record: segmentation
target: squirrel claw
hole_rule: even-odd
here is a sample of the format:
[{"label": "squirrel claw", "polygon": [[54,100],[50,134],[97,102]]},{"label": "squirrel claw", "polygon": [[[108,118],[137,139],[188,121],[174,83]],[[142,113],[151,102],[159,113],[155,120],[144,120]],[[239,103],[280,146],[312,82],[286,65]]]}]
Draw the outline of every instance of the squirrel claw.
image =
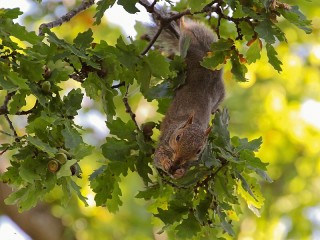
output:
[{"label": "squirrel claw", "polygon": [[182,168],[178,169],[177,169],[173,175],[172,174],[173,178],[177,179],[180,178],[185,175],[186,171],[185,169]]},{"label": "squirrel claw", "polygon": [[168,169],[170,169],[172,164],[171,165],[171,161],[167,158],[166,158],[162,159],[162,160],[161,164],[163,168],[166,172],[170,170]]}]

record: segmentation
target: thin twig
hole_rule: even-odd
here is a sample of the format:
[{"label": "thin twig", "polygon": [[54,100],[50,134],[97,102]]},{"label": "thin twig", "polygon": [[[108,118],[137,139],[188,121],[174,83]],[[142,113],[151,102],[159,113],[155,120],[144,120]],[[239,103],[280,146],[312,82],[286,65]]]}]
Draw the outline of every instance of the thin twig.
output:
[{"label": "thin twig", "polygon": [[49,28],[50,29],[54,27],[62,25],[64,22],[68,22],[69,21],[76,15],[85,10],[94,4],[94,0],[83,0],[81,4],[77,7],[69,12],[58,19],[54,21],[46,23],[41,24],[39,28],[39,35],[42,36],[44,35],[43,31],[45,28]]},{"label": "thin twig", "polygon": [[17,133],[12,123],[12,122],[8,116],[8,114],[4,114],[4,116],[8,123],[10,128],[11,129],[13,133],[16,138],[18,137]]},{"label": "thin twig", "polygon": [[12,137],[16,137],[15,136],[11,134],[4,131],[0,130],[0,134],[1,133],[8,136]]},{"label": "thin twig", "polygon": [[143,51],[141,54],[141,55],[145,55],[151,48],[156,41],[157,39],[160,35],[162,31],[164,26],[161,24],[159,27],[159,28],[156,33],[151,40],[148,45]]},{"label": "thin twig", "polygon": [[7,148],[0,152],[0,156],[4,154],[9,148],[7,146]]},{"label": "thin twig", "polygon": [[140,131],[140,129],[137,123],[135,118],[136,118],[135,112],[134,114],[129,104],[128,100],[128,96],[129,84],[126,89],[125,96],[124,94],[123,100],[125,107],[127,113],[129,114],[137,129]]},{"label": "thin twig", "polygon": [[221,169],[228,165],[228,162],[223,163],[218,169],[217,169],[211,174],[210,174],[202,181],[197,182],[197,183],[194,188],[195,190],[195,192],[197,192],[197,188],[205,186],[208,184],[209,180],[214,179],[214,178]]}]

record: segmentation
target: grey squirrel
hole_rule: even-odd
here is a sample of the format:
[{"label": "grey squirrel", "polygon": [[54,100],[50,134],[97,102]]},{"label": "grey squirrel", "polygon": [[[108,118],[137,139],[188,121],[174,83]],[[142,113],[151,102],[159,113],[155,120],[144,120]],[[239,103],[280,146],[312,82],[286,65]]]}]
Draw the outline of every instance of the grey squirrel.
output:
[{"label": "grey squirrel", "polygon": [[160,134],[159,143],[154,154],[154,162],[156,167],[161,169],[169,174],[172,178],[180,178],[185,174],[191,164],[198,159],[206,145],[208,136],[211,130],[209,123],[211,115],[217,110],[225,95],[225,90],[222,78],[222,70],[217,70],[213,71],[201,66],[200,63],[211,49],[211,44],[217,40],[213,31],[202,23],[184,17],[179,21],[179,25],[175,22],[171,22],[171,27],[176,33],[171,33],[169,28],[165,28],[160,35],[157,44],[163,45],[168,44],[175,47],[179,46],[180,54],[183,54],[185,46],[189,45],[185,55],[186,69],[186,79],[184,84],[175,91],[174,97],[165,115],[160,127]]}]

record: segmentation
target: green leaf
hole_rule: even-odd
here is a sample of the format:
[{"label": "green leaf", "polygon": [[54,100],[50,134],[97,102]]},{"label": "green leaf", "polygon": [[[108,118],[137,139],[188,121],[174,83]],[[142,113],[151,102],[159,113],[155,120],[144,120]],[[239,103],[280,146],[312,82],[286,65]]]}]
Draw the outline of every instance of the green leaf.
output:
[{"label": "green leaf", "polygon": [[23,180],[32,184],[33,182],[37,180],[41,180],[41,176],[40,173],[46,171],[46,165],[41,164],[41,162],[39,162],[43,159],[34,158],[30,158],[30,156],[26,156],[25,160],[21,163],[21,165],[19,169],[19,174]]},{"label": "green leaf", "polygon": [[0,9],[0,17],[3,18],[7,18],[14,19],[18,18],[18,16],[23,14],[23,12],[21,12],[19,8],[7,9],[2,9],[4,8]]},{"label": "green leaf", "polygon": [[81,200],[84,204],[86,206],[88,206],[87,199],[88,198],[84,197],[80,191],[81,188],[70,178],[68,178],[69,181],[68,182],[69,188],[73,190],[77,195],[80,201]]},{"label": "green leaf", "polygon": [[223,52],[231,50],[234,44],[234,41],[231,39],[226,39],[222,38],[217,41],[218,42],[213,42],[211,45],[211,50],[213,53],[218,52]]},{"label": "green leaf", "polygon": [[269,20],[265,19],[264,21],[259,22],[259,24],[255,27],[255,31],[259,34],[259,38],[260,38],[264,39],[267,43],[271,43],[269,44],[275,43],[275,33],[273,28],[274,24]]},{"label": "green leaf", "polygon": [[248,150],[242,150],[240,153],[240,159],[245,161],[247,165],[255,169],[266,170],[267,170],[266,165],[267,167],[268,163],[263,163],[259,158],[255,157],[254,153]]},{"label": "green leaf", "polygon": [[256,60],[260,59],[261,55],[260,53],[261,51],[260,44],[260,40],[258,39],[256,39],[249,47],[246,53],[246,57],[248,64],[250,64],[254,62],[256,62]]},{"label": "green leaf", "polygon": [[177,232],[177,236],[182,239],[190,239],[194,236],[199,232],[200,232],[201,228],[199,223],[195,217],[193,213],[190,213],[187,219],[183,219],[181,223],[175,229]]},{"label": "green leaf", "polygon": [[26,98],[26,92],[22,91],[21,91],[13,95],[13,96],[9,105],[10,106],[9,111],[10,114],[14,114],[18,112],[26,103],[25,96]]},{"label": "green leaf", "polygon": [[266,44],[267,55],[269,59],[269,62],[274,68],[276,70],[279,72],[282,71],[281,64],[282,66],[282,62],[278,59],[277,55],[278,55],[274,48],[271,44]]},{"label": "green leaf", "polygon": [[4,21],[2,21],[0,29],[2,28],[4,31],[10,34],[10,36],[13,36],[21,40],[22,41],[26,41],[32,44],[36,44],[42,41],[43,37],[41,37],[35,34],[35,32],[28,32],[25,28],[25,27],[18,24],[19,23],[14,23],[10,20],[8,19]]},{"label": "green leaf", "polygon": [[29,90],[29,86],[27,84],[27,79],[26,79],[22,77],[17,73],[15,72],[11,72],[11,71],[7,73],[6,78],[21,89],[25,90]]},{"label": "green leaf", "polygon": [[117,56],[117,61],[119,62],[129,69],[131,69],[135,68],[140,59],[139,58],[136,47],[134,44],[126,44],[121,36],[117,40],[115,55]]},{"label": "green leaf", "polygon": [[204,224],[207,222],[208,212],[209,208],[210,210],[210,206],[212,202],[212,197],[213,196],[209,195],[208,196],[201,200],[200,201],[198,205],[196,206],[196,210],[195,215],[200,224]]},{"label": "green leaf", "polygon": [[59,170],[56,175],[58,179],[62,177],[67,177],[72,175],[72,173],[70,169],[70,167],[76,163],[78,161],[74,159],[71,160],[69,160],[64,164],[63,164]]},{"label": "green leaf", "polygon": [[241,184],[242,188],[254,198],[254,200],[258,201],[254,195],[249,185],[245,179],[240,173],[236,172],[237,179],[238,178],[241,182]]},{"label": "green leaf", "polygon": [[137,144],[134,142],[129,142],[124,140],[120,140],[113,138],[107,138],[107,142],[101,146],[103,155],[108,159],[114,161],[126,161],[127,157],[130,155],[130,151],[137,148]]},{"label": "green leaf", "polygon": [[139,66],[137,70],[137,81],[140,86],[140,88],[142,93],[146,92],[149,89],[150,85],[151,75],[151,71],[148,64],[147,63],[143,61]]},{"label": "green leaf", "polygon": [[52,147],[48,144],[42,141],[38,138],[30,136],[29,135],[26,139],[28,142],[36,147],[40,150],[44,152],[48,153],[49,156],[52,157],[57,153],[57,149]]},{"label": "green leaf", "polygon": [[12,184],[13,184],[16,186],[20,186],[24,180],[20,177],[20,169],[19,171],[20,164],[19,164],[15,162],[11,162],[11,166],[8,167],[4,173],[0,175],[0,178],[3,183]]},{"label": "green leaf", "polygon": [[139,12],[139,9],[135,7],[136,3],[140,0],[118,0],[117,4],[122,5],[127,12],[133,14]]},{"label": "green leaf", "polygon": [[17,89],[17,87],[12,81],[5,79],[3,75],[1,73],[0,78],[0,90],[7,90],[12,91]]},{"label": "green leaf", "polygon": [[81,107],[81,103],[84,95],[85,94],[81,93],[81,89],[72,89],[68,94],[68,95],[64,97],[63,101],[67,116],[73,116],[77,115],[77,109],[78,111]]},{"label": "green leaf", "polygon": [[299,28],[303,30],[308,34],[312,33],[311,22],[311,20],[307,20],[306,18],[301,11],[300,11],[298,6],[291,6],[291,7],[289,10],[285,9],[279,9],[279,11],[289,22],[294,24],[295,25]]},{"label": "green leaf", "polygon": [[225,63],[226,57],[230,54],[227,52],[220,51],[216,52],[213,52],[209,57],[205,57],[201,63],[202,66],[209,69],[214,70],[218,70],[222,68],[223,66],[224,61]]},{"label": "green leaf", "polygon": [[149,177],[149,173],[150,175],[152,174],[152,170],[149,165],[151,159],[149,158],[151,157],[145,157],[140,155],[137,162],[136,163],[136,169],[138,173],[139,174],[146,185],[150,182],[150,183],[152,182],[150,178]]},{"label": "green leaf", "polygon": [[218,70],[222,68],[224,63],[225,63],[226,59],[230,58],[232,52],[231,49],[232,49],[234,45],[234,41],[231,39],[226,39],[222,38],[217,41],[218,42],[213,42],[211,45],[211,52],[208,53],[208,56],[204,57],[203,62],[202,60],[201,65],[209,69],[214,70]]},{"label": "green leaf", "polygon": [[262,137],[253,140],[249,142],[247,138],[245,138],[241,139],[237,137],[233,137],[231,141],[232,141],[233,145],[234,146],[235,146],[237,151],[240,152],[240,151],[245,149],[253,151],[258,151],[262,143]]},{"label": "green leaf", "polygon": [[73,54],[81,58],[82,59],[89,65],[96,69],[100,69],[100,65],[92,61],[91,62],[91,57],[88,55],[87,55],[85,51],[80,50],[73,45],[69,43],[62,39],[60,39],[52,32],[48,29],[45,29],[42,31],[48,35],[47,37],[50,43],[56,44],[57,46],[62,48],[66,50],[67,51],[63,53],[64,55],[63,57],[67,56],[65,55]]},{"label": "green leaf", "polygon": [[81,142],[77,147],[71,149],[70,152],[77,160],[83,159],[85,157],[89,155],[94,151],[95,147],[88,145],[82,142],[82,139]]},{"label": "green leaf", "polygon": [[85,89],[86,93],[86,95],[90,97],[92,99],[99,99],[101,94],[101,89],[100,78],[97,74],[96,72],[89,72],[87,79],[82,83],[82,87]]},{"label": "green leaf", "polygon": [[179,205],[175,204],[171,204],[168,209],[169,210],[164,210],[160,208],[158,208],[158,214],[155,214],[155,217],[157,217],[167,225],[168,224],[173,224],[173,223],[181,220],[182,216],[186,215],[188,212],[188,207],[184,206],[181,204]]},{"label": "green leaf", "polygon": [[226,221],[226,216],[224,212],[223,213],[220,206],[218,206],[217,211],[218,215],[220,219],[221,225],[225,232],[226,231],[230,236],[234,236],[235,234],[231,224],[230,223]]},{"label": "green leaf", "polygon": [[40,54],[38,54],[37,59],[27,59],[21,58],[20,61],[20,67],[19,71],[21,75],[22,75],[26,78],[31,82],[38,82],[44,79],[43,76],[43,71],[41,70],[44,64],[44,60],[42,60],[42,59],[47,56],[43,56]]},{"label": "green leaf", "polygon": [[213,121],[213,126],[212,133],[213,133],[215,137],[214,141],[215,145],[220,146],[220,147],[229,149],[230,147],[230,134],[228,130],[229,116],[227,109],[223,109],[223,111],[221,112],[216,112],[215,117]]},{"label": "green leaf", "polygon": [[149,187],[145,190],[143,191],[139,191],[139,192],[135,197],[139,199],[151,200],[149,199],[153,198],[155,199],[159,196],[160,192],[159,184],[154,184],[156,185],[153,185]]},{"label": "green leaf", "polygon": [[117,0],[99,0],[101,1],[97,2],[96,15],[95,13],[94,18],[96,18],[94,25],[97,25],[101,23],[101,20],[104,15],[104,12],[113,5],[116,1]]},{"label": "green leaf", "polygon": [[151,88],[147,91],[144,94],[144,95],[148,101],[151,101],[155,99],[171,98],[171,97],[173,93],[172,89],[170,89],[170,83],[166,81],[165,81]]},{"label": "green leaf", "polygon": [[245,65],[240,63],[240,61],[238,53],[236,51],[232,51],[231,59],[232,67],[231,71],[234,75],[237,81],[245,82],[247,79],[246,80],[245,75],[247,71],[247,69]]},{"label": "green leaf", "polygon": [[131,120],[126,123],[121,120],[120,118],[116,118],[115,120],[110,120],[106,122],[107,126],[110,130],[110,134],[114,135],[124,140],[133,141],[136,139],[134,131],[136,130],[136,128],[135,124]]},{"label": "green leaf", "polygon": [[107,115],[107,117],[111,117],[110,118],[116,114],[114,102],[113,99],[115,95],[116,97],[117,91],[108,86],[107,86],[103,89],[102,94],[103,106],[104,110]]},{"label": "green leaf", "polygon": [[73,149],[78,148],[81,143],[83,143],[82,139],[78,131],[72,127],[70,123],[68,122],[66,122],[65,127],[61,132],[64,138],[65,142],[65,144],[66,148]]},{"label": "green leaf", "polygon": [[199,11],[200,11],[211,1],[205,0],[201,1],[195,0],[189,0],[188,3],[189,3],[189,7],[190,7],[193,13]]},{"label": "green leaf", "polygon": [[122,202],[120,198],[122,195],[121,188],[120,190],[119,184],[115,184],[111,195],[111,199],[109,199],[106,201],[106,205],[109,211],[113,213],[115,213],[119,210],[119,206],[122,206]]},{"label": "green leaf", "polygon": [[201,161],[203,161],[205,165],[205,166],[209,168],[213,166],[215,167],[219,167],[221,166],[221,162],[214,156],[212,149],[212,146],[209,142],[204,150],[201,156]]},{"label": "green leaf", "polygon": [[42,199],[45,192],[41,191],[39,188],[39,184],[29,184],[24,188],[22,188],[17,191],[10,194],[8,198],[6,198],[4,202],[7,204],[11,205],[16,204],[18,205],[18,211],[21,212],[25,211],[31,208],[36,206],[37,202]]},{"label": "green leaf", "polygon": [[[103,167],[98,170],[93,174],[95,175],[91,175],[90,180],[91,181],[90,185],[92,189],[96,194],[95,197],[96,205],[99,206],[104,206],[106,203],[108,207],[109,206],[111,211],[116,211],[118,208],[122,203],[119,197],[120,194],[121,196],[121,190],[120,190],[118,181],[120,181],[120,179],[114,175],[114,173],[107,167]],[[109,201],[113,201],[109,203],[108,204]]]},{"label": "green leaf", "polygon": [[255,169],[255,172],[265,181],[269,183],[272,183],[273,181],[267,173],[268,172],[259,169]]},{"label": "green leaf", "polygon": [[146,62],[151,70],[152,75],[159,78],[165,78],[169,76],[171,72],[170,71],[170,65],[167,59],[158,52],[154,51],[149,51],[147,56],[144,58]]},{"label": "green leaf", "polygon": [[17,191],[10,194],[4,201],[5,203],[10,205],[17,204],[21,198],[22,197],[27,193],[28,189],[26,188],[22,188]]},{"label": "green leaf", "polygon": [[78,33],[77,37],[73,41],[76,46],[81,49],[84,49],[89,48],[93,40],[94,40],[92,36],[93,36],[93,33],[91,29],[88,29],[88,30],[82,33]]}]

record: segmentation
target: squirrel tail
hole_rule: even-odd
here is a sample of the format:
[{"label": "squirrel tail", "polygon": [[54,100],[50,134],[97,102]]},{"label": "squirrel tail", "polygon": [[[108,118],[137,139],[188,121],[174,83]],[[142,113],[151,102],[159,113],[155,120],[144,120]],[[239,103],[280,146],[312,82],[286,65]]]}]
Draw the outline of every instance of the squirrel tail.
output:
[{"label": "squirrel tail", "polygon": [[[212,43],[217,41],[217,38],[213,30],[204,24],[200,22],[194,21],[183,16],[180,20],[172,21],[166,26],[165,26],[154,44],[155,48],[169,55],[177,54],[179,52],[184,57],[186,56],[187,52],[191,54],[195,61],[199,61],[210,51]],[[152,15],[153,20],[155,24],[147,26],[147,33],[141,38],[151,41],[156,34],[160,26],[160,22],[158,16],[166,17],[170,17],[175,12],[170,12],[164,5],[160,8],[156,8],[156,11]]]},{"label": "squirrel tail", "polygon": [[[179,51],[180,28],[179,24],[180,20],[175,21],[171,21],[167,26],[165,26],[162,30],[159,36],[153,46],[157,49],[169,56],[176,55]],[[158,31],[160,26],[159,16],[164,17],[170,17],[175,12],[170,12],[166,6],[162,6],[155,9],[154,13],[152,15],[152,19],[154,23],[146,26],[146,34],[142,35],[141,38],[148,41],[151,41]]]}]

